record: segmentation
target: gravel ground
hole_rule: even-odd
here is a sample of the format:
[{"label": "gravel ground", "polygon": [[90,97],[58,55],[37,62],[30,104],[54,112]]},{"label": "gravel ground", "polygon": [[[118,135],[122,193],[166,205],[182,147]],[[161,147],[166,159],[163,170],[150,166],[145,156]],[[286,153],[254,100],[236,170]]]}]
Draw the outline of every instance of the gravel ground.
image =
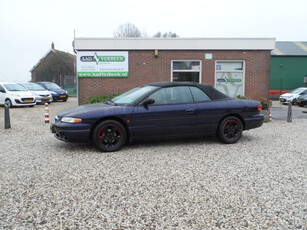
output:
[{"label": "gravel ground", "polygon": [[[245,132],[238,144],[228,145],[221,144],[213,137],[192,140],[136,143],[124,147],[121,151],[113,153],[100,153],[89,144],[71,144],[56,140],[49,131],[49,125],[44,123],[44,105],[39,105],[32,108],[15,108],[10,110],[12,128],[4,131],[3,118],[3,107],[0,107],[0,229],[15,228],[20,229],[27,228],[74,229],[79,228],[124,229],[213,229],[224,228],[247,229],[307,229],[307,205],[306,201],[307,181],[307,145],[306,141],[307,119],[293,120],[292,124],[279,120],[266,123],[260,128]],[[59,110],[76,105],[76,98],[71,98],[68,102],[51,103],[50,108],[52,119]]]}]

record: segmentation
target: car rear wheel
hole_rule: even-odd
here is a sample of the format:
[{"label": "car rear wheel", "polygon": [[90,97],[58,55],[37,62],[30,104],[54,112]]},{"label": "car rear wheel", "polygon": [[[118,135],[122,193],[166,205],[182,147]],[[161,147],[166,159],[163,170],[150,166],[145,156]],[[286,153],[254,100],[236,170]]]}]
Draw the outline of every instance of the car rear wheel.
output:
[{"label": "car rear wheel", "polygon": [[108,120],[101,122],[95,129],[93,133],[93,140],[94,144],[100,151],[107,152],[111,152],[119,150],[125,143],[126,141],[126,131],[122,124],[116,121],[112,120]]},{"label": "car rear wheel", "polygon": [[219,127],[219,131],[218,135],[220,140],[225,143],[230,144],[237,142],[241,137],[242,136],[243,128],[242,124],[239,118],[232,116],[225,118],[221,123]]},{"label": "car rear wheel", "polygon": [[5,101],[5,105],[6,103],[10,109],[12,107],[12,103],[10,99],[6,99]]}]

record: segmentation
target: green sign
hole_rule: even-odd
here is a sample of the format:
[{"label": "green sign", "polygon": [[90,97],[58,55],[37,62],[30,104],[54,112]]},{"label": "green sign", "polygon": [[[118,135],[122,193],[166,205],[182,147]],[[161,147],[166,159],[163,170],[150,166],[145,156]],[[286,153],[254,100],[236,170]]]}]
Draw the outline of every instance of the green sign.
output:
[{"label": "green sign", "polygon": [[80,51],[77,55],[77,76],[81,78],[102,77],[117,77],[121,78],[129,76],[128,63],[128,51],[103,51],[105,52],[97,51]]},{"label": "green sign", "polygon": [[129,72],[78,72],[78,77],[128,77]]}]

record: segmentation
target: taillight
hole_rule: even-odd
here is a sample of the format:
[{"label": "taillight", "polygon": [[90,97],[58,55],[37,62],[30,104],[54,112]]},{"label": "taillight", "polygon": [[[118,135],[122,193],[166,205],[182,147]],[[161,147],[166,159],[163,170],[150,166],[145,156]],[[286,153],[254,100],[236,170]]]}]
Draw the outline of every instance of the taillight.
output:
[{"label": "taillight", "polygon": [[258,107],[258,111],[261,111],[262,109],[262,105],[261,103]]}]

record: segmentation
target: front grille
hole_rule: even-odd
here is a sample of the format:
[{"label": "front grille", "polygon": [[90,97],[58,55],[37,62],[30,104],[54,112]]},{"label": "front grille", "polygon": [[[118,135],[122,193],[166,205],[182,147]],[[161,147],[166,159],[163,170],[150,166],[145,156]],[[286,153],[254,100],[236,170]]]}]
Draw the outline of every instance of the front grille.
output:
[{"label": "front grille", "polygon": [[49,95],[39,95],[42,97],[49,97]]}]

